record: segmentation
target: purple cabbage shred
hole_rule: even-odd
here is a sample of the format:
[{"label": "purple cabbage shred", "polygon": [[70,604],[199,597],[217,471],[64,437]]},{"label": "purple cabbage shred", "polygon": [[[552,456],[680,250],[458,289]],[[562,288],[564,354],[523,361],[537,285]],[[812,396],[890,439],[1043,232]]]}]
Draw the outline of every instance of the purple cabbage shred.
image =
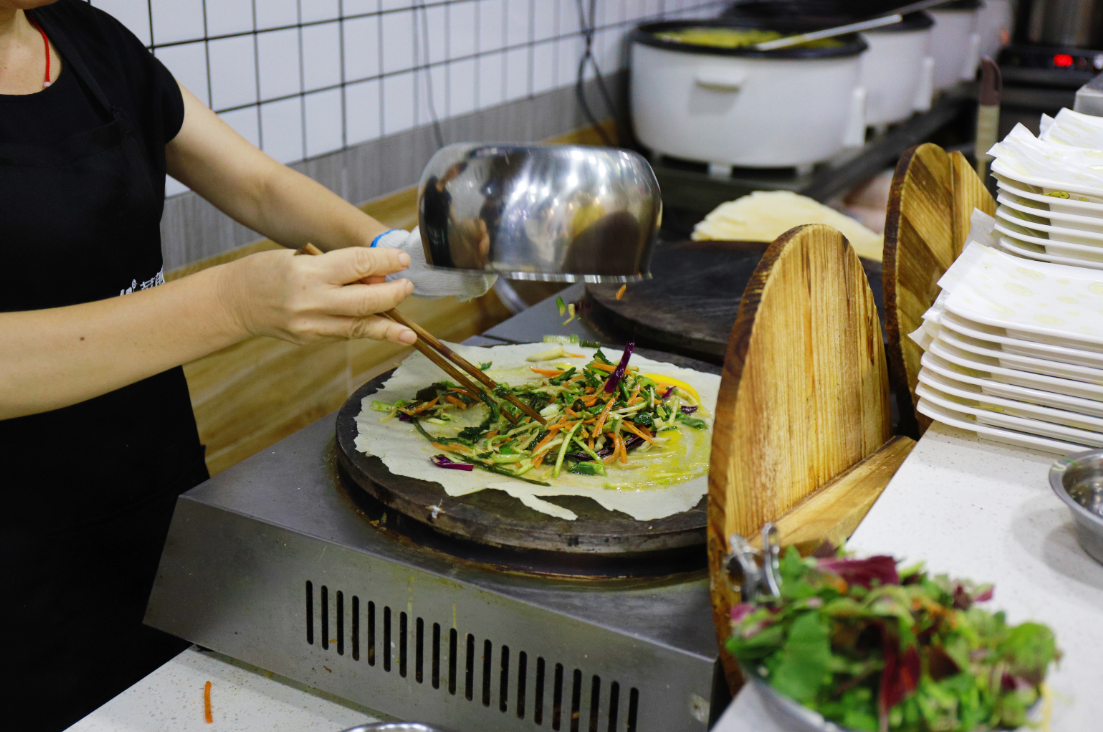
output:
[{"label": "purple cabbage shred", "polygon": [[635,345],[633,340],[627,343],[627,344],[617,367],[606,381],[604,391],[609,394],[614,393],[624,376]]},{"label": "purple cabbage shred", "polygon": [[456,462],[441,454],[432,457],[431,460],[437,467],[448,469],[466,471],[473,471],[474,466],[470,464]]},{"label": "purple cabbage shred", "polygon": [[683,414],[690,415],[696,412],[698,408],[697,406],[682,406],[680,409]]}]

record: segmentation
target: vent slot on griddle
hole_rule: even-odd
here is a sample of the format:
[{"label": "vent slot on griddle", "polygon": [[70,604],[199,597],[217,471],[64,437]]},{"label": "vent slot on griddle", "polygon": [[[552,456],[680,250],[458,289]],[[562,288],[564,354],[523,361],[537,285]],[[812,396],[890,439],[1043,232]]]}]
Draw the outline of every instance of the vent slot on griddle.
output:
[{"label": "vent slot on griddle", "polygon": [[[624,700],[619,681],[606,682],[599,676],[511,648],[510,644],[449,629],[445,640],[441,623],[402,611],[392,612],[391,605],[382,604],[377,613],[377,603],[309,582],[305,582],[305,632],[307,644],[341,656],[357,666],[364,660],[368,667],[404,678],[408,685],[467,700],[487,710],[486,714],[508,714],[530,726],[560,732],[645,732],[638,725],[639,690],[632,686]],[[377,664],[377,639],[383,662]]]}]

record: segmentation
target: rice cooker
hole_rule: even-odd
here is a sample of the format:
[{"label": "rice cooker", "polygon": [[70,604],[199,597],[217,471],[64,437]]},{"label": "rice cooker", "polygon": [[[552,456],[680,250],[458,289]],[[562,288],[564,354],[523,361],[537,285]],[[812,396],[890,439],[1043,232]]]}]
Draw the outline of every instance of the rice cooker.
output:
[{"label": "rice cooker", "polygon": [[692,44],[664,38],[662,34],[690,28],[772,29],[787,35],[806,31],[810,28],[790,22],[769,24],[743,19],[721,18],[704,21],[670,21],[642,25],[630,34],[630,105],[636,137],[654,154],[709,164],[712,173],[730,172],[731,167],[767,168],[806,167],[831,159],[847,147],[864,144],[866,91],[861,84],[861,55],[869,46],[857,35],[840,36],[837,43],[815,47],[797,47],[764,52],[747,47],[731,48]]}]

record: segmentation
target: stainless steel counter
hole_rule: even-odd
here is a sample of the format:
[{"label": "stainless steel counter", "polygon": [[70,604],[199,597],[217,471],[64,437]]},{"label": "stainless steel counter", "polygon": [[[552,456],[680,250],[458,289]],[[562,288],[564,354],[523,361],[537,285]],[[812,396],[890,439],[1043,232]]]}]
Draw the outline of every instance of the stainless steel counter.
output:
[{"label": "stainless steel counter", "polygon": [[[183,495],[179,501],[145,622],[227,655],[400,718],[446,723],[458,729],[503,730],[531,729],[535,724],[563,730],[577,714],[587,729],[638,730],[706,729],[714,694],[716,645],[704,572],[660,580],[561,580],[504,572],[432,552],[374,527],[348,497],[336,471],[333,414]],[[594,338],[580,323],[563,328],[552,299],[487,333],[500,341],[530,339],[565,330]]]}]

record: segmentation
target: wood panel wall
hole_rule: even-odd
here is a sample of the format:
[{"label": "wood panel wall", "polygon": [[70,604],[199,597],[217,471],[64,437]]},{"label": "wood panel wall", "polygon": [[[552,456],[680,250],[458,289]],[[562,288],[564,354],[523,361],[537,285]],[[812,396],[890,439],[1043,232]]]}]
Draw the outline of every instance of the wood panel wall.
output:
[{"label": "wood panel wall", "polygon": [[[413,349],[389,343],[358,341],[297,346],[273,338],[255,337],[184,365],[201,440],[207,446],[207,465],[213,476],[338,409],[360,384],[400,363]],[[438,337],[455,342],[477,335],[509,317],[510,313],[493,292],[464,304],[449,298],[434,301],[411,296],[398,310]],[[360,208],[384,224],[396,228],[412,229],[417,223],[416,188],[409,188],[365,204]],[[174,279],[260,251],[280,248],[275,242],[264,240],[170,272],[166,279]],[[563,144],[600,144],[599,137],[588,127],[547,142]],[[604,126],[611,134],[613,127],[610,121]]]}]

